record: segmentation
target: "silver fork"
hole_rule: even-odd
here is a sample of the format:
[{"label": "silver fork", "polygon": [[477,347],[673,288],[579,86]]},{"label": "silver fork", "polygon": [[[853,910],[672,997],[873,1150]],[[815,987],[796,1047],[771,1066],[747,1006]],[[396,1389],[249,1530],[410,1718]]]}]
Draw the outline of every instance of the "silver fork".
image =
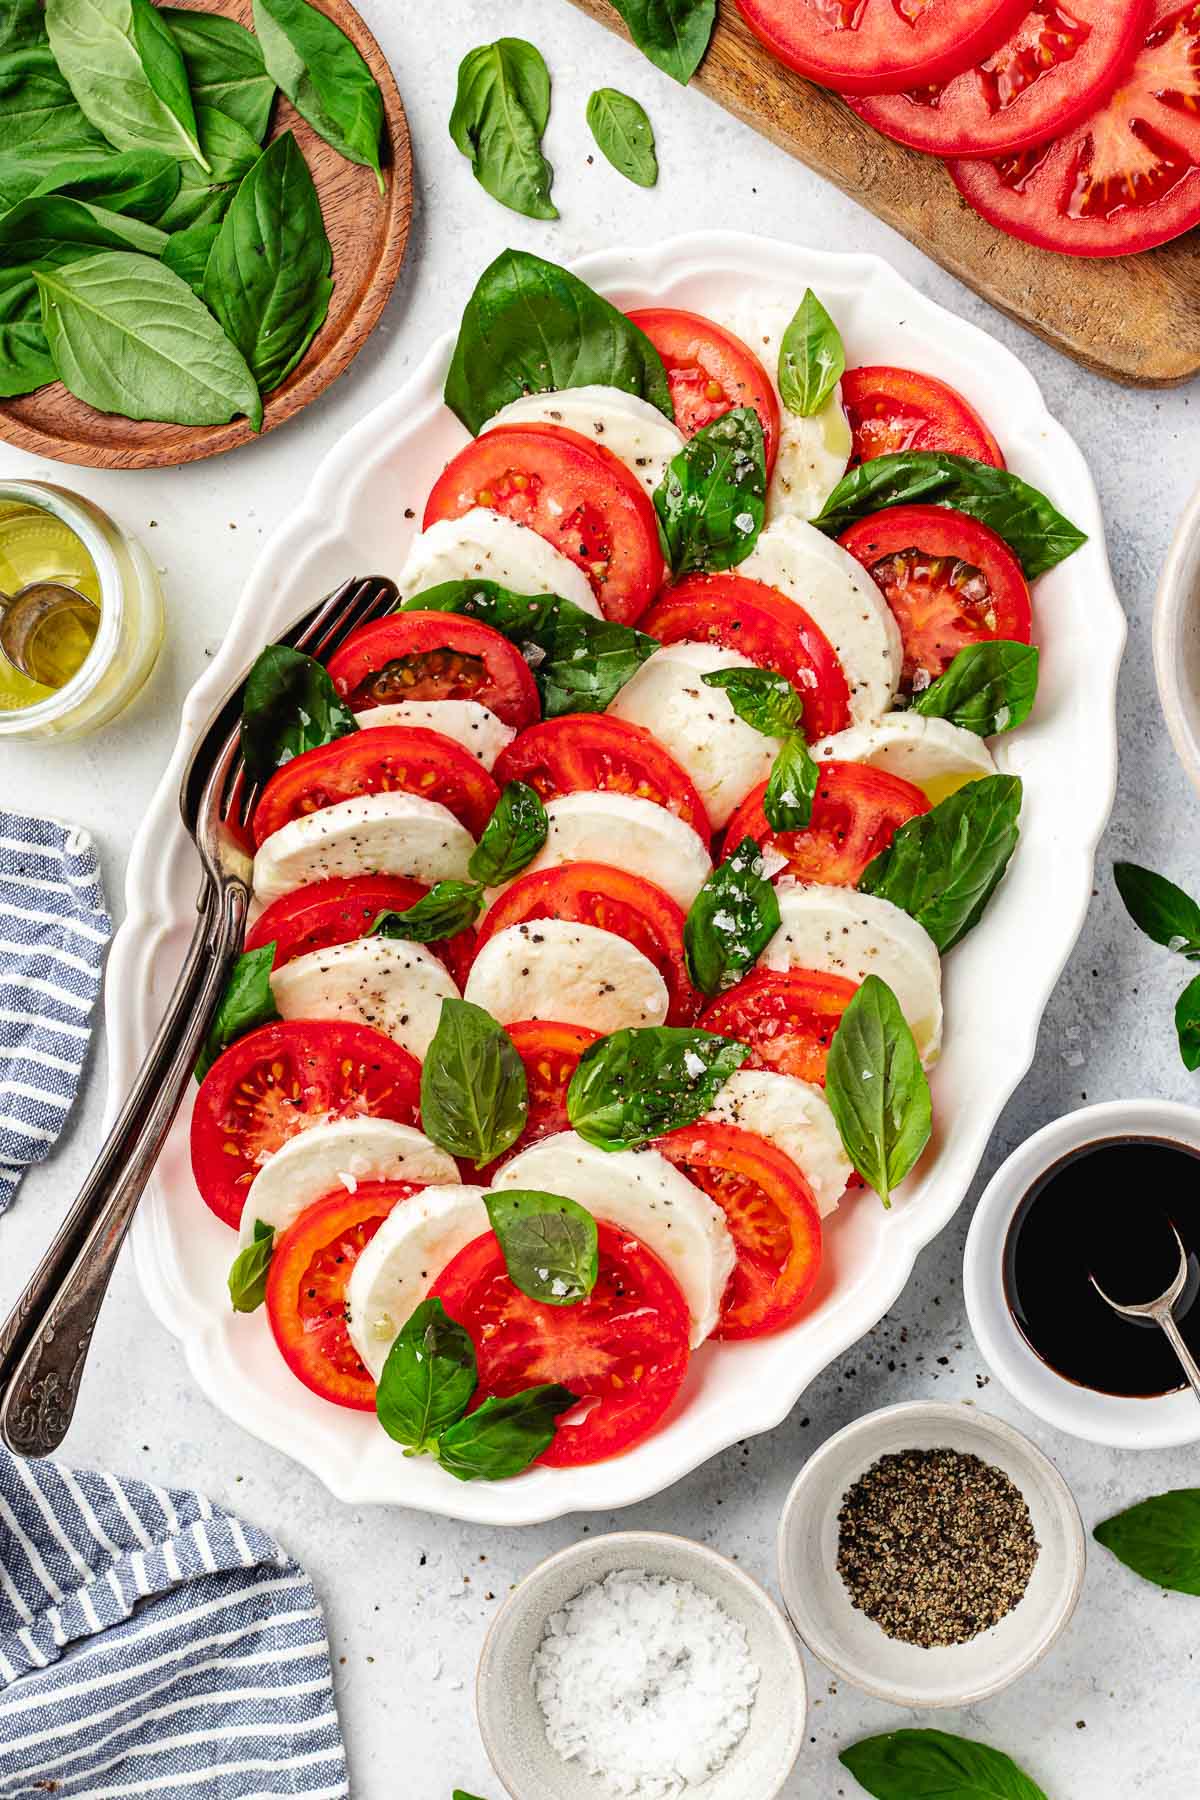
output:
[{"label": "silver fork", "polygon": [[[197,740],[180,785],[180,806],[184,824],[197,846],[204,873],[195,932],[165,1016],[126,1101],[71,1210],[0,1332],[0,1435],[12,1451],[25,1456],[47,1456],[60,1446],[71,1422],[94,1329],[121,1246],[182,1098],[241,943],[249,899],[252,862],[243,834],[257,794],[241,763],[239,726],[246,671],[228,693]],[[346,582],[277,639],[324,659],[353,631],[394,607],[398,596],[394,584],[380,576]]]}]

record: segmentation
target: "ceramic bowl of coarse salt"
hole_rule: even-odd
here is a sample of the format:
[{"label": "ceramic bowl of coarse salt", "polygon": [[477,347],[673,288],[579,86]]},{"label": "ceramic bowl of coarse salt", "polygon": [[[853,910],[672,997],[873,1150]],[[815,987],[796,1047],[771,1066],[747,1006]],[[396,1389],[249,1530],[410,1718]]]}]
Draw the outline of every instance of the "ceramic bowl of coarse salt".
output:
[{"label": "ceramic bowl of coarse salt", "polygon": [[775,1800],[793,1768],[804,1740],[808,1693],[795,1634],[768,1594],[728,1559],[690,1540],[666,1534],[627,1532],[585,1539],[540,1564],[509,1596],[488,1632],[478,1668],[476,1702],[481,1735],[492,1766],[511,1800],[691,1800]]}]

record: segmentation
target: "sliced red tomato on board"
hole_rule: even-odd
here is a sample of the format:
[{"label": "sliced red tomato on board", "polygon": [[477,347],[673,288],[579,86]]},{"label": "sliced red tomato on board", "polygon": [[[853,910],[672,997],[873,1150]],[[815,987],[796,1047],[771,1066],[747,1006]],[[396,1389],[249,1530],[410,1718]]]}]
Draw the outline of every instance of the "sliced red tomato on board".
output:
[{"label": "sliced red tomato on board", "polygon": [[641,616],[662,583],[664,567],[655,510],[640,480],[608,449],[565,427],[546,423],[502,426],[483,434],[452,460],[434,486],[424,511],[424,528],[445,518],[456,518],[477,507],[491,509],[536,532],[584,571],[604,617],[631,625]]},{"label": "sliced red tomato on board", "polygon": [[488,624],[459,613],[414,610],[391,615],[354,633],[329,661],[327,670],[336,688],[357,712],[405,701],[473,700],[489,709],[509,725],[519,730],[541,716],[538,690],[525,659],[509,640]]},{"label": "sliced red tomato on board", "polygon": [[999,639],[1030,643],[1032,631],[1031,595],[1019,560],[1003,539],[985,525],[953,509],[931,506],[897,506],[871,515],[848,528],[838,540],[868,569],[888,602],[902,634],[904,658],[901,686],[906,691],[922,688],[944,673],[960,650],[969,644]]},{"label": "sliced red tomato on board", "polygon": [[484,917],[477,934],[478,951],[500,930],[549,918],[590,925],[623,938],[643,953],[661,973],[669,994],[668,1024],[687,1024],[694,1018],[702,1001],[687,977],[683,938],[685,913],[667,893],[639,876],[607,864],[579,861],[564,865],[525,873],[506,887]]},{"label": "sliced red tomato on board", "polygon": [[[382,911],[404,912],[429,892],[424,885],[400,876],[374,875],[311,883],[281,897],[266,908],[246,934],[245,949],[250,952],[274,941],[277,947],[272,966],[278,970],[297,957],[366,936]],[[451,938],[428,944],[428,949],[443,961],[461,989],[474,954],[474,931],[469,929]]]},{"label": "sliced red tomato on board", "polygon": [[602,1035],[586,1027],[557,1022],[534,1020],[509,1023],[505,1028],[521,1058],[526,1074],[528,1105],[527,1121],[519,1137],[505,1154],[482,1168],[470,1179],[489,1184],[499,1168],[515,1154],[543,1138],[571,1129],[566,1108],[567,1090],[583,1052]]},{"label": "sliced red tomato on board", "polygon": [[946,158],[996,156],[1046,142],[1065,132],[1102,104],[1127,72],[1144,37],[1152,0],[1037,0],[1007,38],[981,62],[944,82],[919,86],[907,92],[846,97],[854,110],[881,132],[915,149]]},{"label": "sliced red tomato on board", "polygon": [[311,1126],[346,1117],[372,1116],[412,1125],[418,1122],[421,1066],[407,1050],[368,1026],[333,1021],[287,1021],[265,1025],[237,1040],[218,1057],[198,1090],[191,1123],[190,1143],[193,1174],[204,1201],[216,1215],[235,1228],[239,1224],[245,1195],[263,1163],[287,1140]]},{"label": "sliced red tomato on board", "polygon": [[769,845],[788,861],[778,875],[829,885],[856,886],[869,862],[889,846],[896,832],[907,820],[930,811],[930,802],[920,788],[893,774],[867,765],[830,760],[819,763],[819,781],[808,828],[797,832],[774,832],[763,809],[766,781],[751,791],[730,820],[725,836],[725,855],[749,835],[761,846]]},{"label": "sliced red tomato on board", "polygon": [[350,1409],[374,1412],[376,1384],[350,1340],[346,1322],[346,1284],[360,1255],[391,1211],[419,1190],[418,1184],[395,1181],[360,1182],[354,1192],[336,1191],[307,1207],[275,1243],[266,1284],[266,1305],[269,1324],[282,1356],[294,1375],[319,1397]]},{"label": "sliced red tomato on board", "polygon": [[560,1417],[553,1441],[537,1461],[553,1467],[581,1466],[618,1455],[644,1439],[658,1425],[677,1394],[688,1368],[690,1320],[684,1294],[659,1258],[632,1235],[598,1221],[599,1276],[589,1298],[569,1306],[549,1306],[524,1295],[510,1279],[497,1239],[489,1231],[462,1250],[433,1285],[448,1314],[466,1329],[475,1345],[479,1377],[473,1407],[490,1396],[506,1396],[547,1383],[562,1383],[582,1404]]},{"label": "sliced red tomato on board", "polygon": [[1005,467],[1003,455],[989,428],[964,398],[952,387],[932,376],[893,366],[864,366],[848,371],[842,381],[842,400],[853,435],[850,466],[900,451],[943,452],[968,457],[1001,469]]},{"label": "sliced red tomato on board", "polygon": [[798,690],[804,700],[804,729],[811,740],[833,734],[849,724],[849,692],[844,674],[832,644],[807,613],[770,586],[733,574],[691,575],[667,590],[643,621],[642,628],[664,644],[685,641],[709,643],[740,652],[749,662],[780,674]]},{"label": "sliced red tomato on board", "polygon": [[759,358],[741,338],[698,313],[667,308],[651,308],[632,312],[627,316],[650,339],[664,363],[678,428],[688,438],[726,413],[740,407],[751,407],[757,412],[763,429],[767,475],[771,475],[777,454],[781,423],[780,409],[772,380]]},{"label": "sliced red tomato on board", "polygon": [[1132,254],[1170,240],[1200,224],[1200,5],[1155,0],[1147,29],[1131,69],[1102,106],[1050,141],[994,160],[952,160],[947,167],[960,192],[986,220],[1030,244],[1071,255],[1102,257]]},{"label": "sliced red tomato on board", "polygon": [[707,840],[712,831],[707,812],[688,774],[645,728],[607,714],[577,714],[544,721],[523,732],[503,750],[494,767],[495,778],[501,785],[517,778],[533,787],[544,801],[566,793],[580,791],[608,791],[647,799],[676,814]]},{"label": "sliced red tomato on board", "polygon": [[786,972],[756,971],[711,1002],[698,1021],[704,1030],[737,1039],[751,1050],[751,1057],[745,1066],[790,1075],[823,1087],[829,1044],[858,985],[842,976],[814,971],[794,970]]},{"label": "sliced red tomato on board", "polygon": [[252,824],[257,847],[291,820],[361,795],[385,791],[404,791],[446,806],[474,837],[479,838],[499,799],[499,786],[466,749],[443,734],[421,727],[387,726],[354,732],[294,757],[271,776],[257,804]]},{"label": "sliced red tomato on board", "polygon": [[1029,5],[1027,0],[736,0],[750,28],[779,59],[808,78],[845,94],[894,92],[944,81],[986,58],[1016,26]]}]

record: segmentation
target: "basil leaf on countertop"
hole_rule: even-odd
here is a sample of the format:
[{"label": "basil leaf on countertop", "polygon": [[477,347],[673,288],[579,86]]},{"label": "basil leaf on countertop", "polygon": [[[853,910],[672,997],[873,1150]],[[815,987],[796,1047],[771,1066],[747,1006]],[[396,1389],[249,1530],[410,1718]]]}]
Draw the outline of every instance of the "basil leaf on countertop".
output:
[{"label": "basil leaf on countertop", "polygon": [[724,691],[736,715],[753,729],[767,736],[785,738],[802,724],[804,700],[786,678],[769,670],[746,667],[712,671],[701,676],[703,684]]},{"label": "basil leaf on countertop", "polygon": [[470,1795],[463,1790],[459,1789],[455,1789],[450,1800],[479,1800],[479,1797]]},{"label": "basil leaf on countertop", "polygon": [[903,1729],[859,1742],[841,1753],[838,1759],[875,1800],[1047,1800],[1045,1793],[1005,1754],[980,1743],[933,1729]]},{"label": "basil leaf on countertop", "polygon": [[862,1178],[876,1190],[887,1208],[892,1191],[912,1169],[929,1140],[931,1129],[931,1095],[913,1036],[892,990],[878,976],[868,976],[850,1000],[834,1035],[827,1058],[826,1094],[847,1154]]},{"label": "basil leaf on countertop", "polygon": [[690,573],[729,570],[753,552],[765,515],[766,473],[762,426],[753,407],[740,407],[729,411],[695,433],[671,462],[653,498],[671,571],[678,578]]},{"label": "basil leaf on countertop", "polygon": [[368,934],[421,943],[437,942],[456,935],[474,925],[484,904],[484,890],[473,881],[444,880],[438,882],[419,900],[403,911],[384,911],[374,921]]},{"label": "basil leaf on countertop", "polygon": [[1141,1577],[1163,1588],[1200,1596],[1200,1487],[1165,1492],[1139,1503],[1095,1527],[1093,1537]]},{"label": "basil leaf on countertop", "polygon": [[146,221],[154,221],[174,197],[180,184],[180,163],[173,157],[153,151],[116,152],[81,146],[71,148],[0,157],[0,207],[10,207],[25,199],[60,193],[111,212]]},{"label": "basil leaf on countertop", "polygon": [[266,645],[253,664],[243,690],[241,745],[247,771],[254,780],[266,780],[275,770],[302,753],[324,745],[360,729],[353,713],[335,688],[325,668],[314,659],[286,645]]},{"label": "basil leaf on countertop", "polygon": [[810,417],[819,412],[829,399],[845,371],[846,362],[843,342],[836,324],[812,290],[808,289],[782,338],[777,371],[780,397],[786,410],[801,417]]},{"label": "basil leaf on countertop", "polygon": [[0,152],[18,155],[40,149],[112,148],[84,115],[57,64],[45,37],[38,42],[0,56]]},{"label": "basil leaf on countertop", "polygon": [[716,0],[613,0],[613,4],[626,24],[635,45],[649,60],[682,85],[687,83],[704,57],[710,41],[716,17]]},{"label": "basil leaf on countertop", "polygon": [[440,1299],[431,1296],[420,1303],[392,1343],[377,1385],[376,1410],[382,1428],[410,1454],[434,1453],[439,1435],[464,1414],[477,1385],[477,1364],[473,1342],[466,1329],[448,1316]]},{"label": "basil leaf on countertop", "polygon": [[657,1026],[619,1030],[590,1045],[583,1053],[568,1087],[567,1112],[571,1127],[587,1141],[606,1151],[635,1148],[665,1133],[692,1124],[709,1110],[719,1089],[752,1053],[737,1041],[698,1029]]},{"label": "basil leaf on countertop", "polygon": [[219,219],[199,222],[170,236],[160,258],[162,264],[185,281],[199,299],[204,300],[204,289],[208,260],[221,228]]},{"label": "basil leaf on countertop", "polygon": [[1018,840],[1023,785],[1019,777],[998,774],[973,781],[934,806],[930,812],[912,818],[897,831],[889,847],[871,860],[858,883],[858,890],[890,900],[919,922],[943,955],[978,922],[1007,867]]},{"label": "basil leaf on countertop", "polygon": [[162,15],[150,0],[46,0],[46,26],[52,52],[81,109],[96,128],[119,150],[155,149],[207,166],[197,133],[197,124],[182,53]]},{"label": "basil leaf on countertop", "polygon": [[947,670],[924,690],[913,695],[910,710],[926,717],[938,717],[983,737],[998,735],[1024,724],[1032,709],[1037,693],[1039,652],[1034,646],[1004,639],[970,644],[957,654]]},{"label": "basil leaf on countertop", "polygon": [[194,105],[213,108],[232,118],[261,143],[265,137],[276,92],[275,83],[267,72],[259,42],[252,32],[237,21],[219,14],[200,13],[190,8],[164,7],[161,13],[174,35],[183,56]]},{"label": "basil leaf on countertop", "polygon": [[1020,560],[1030,581],[1064,561],[1087,541],[1086,535],[1060,514],[1047,497],[1009,471],[949,453],[904,451],[873,458],[851,470],[839,483],[812,524],[834,538],[863,517],[897,505],[936,504],[961,511],[990,527],[1008,543]]},{"label": "basil leaf on countertop", "polygon": [[663,362],[648,338],[623,314],[571,273],[526,251],[507,249],[482,273],[465,308],[444,389],[445,402],[473,435],[506,404],[526,394],[597,384],[615,387],[645,399],[673,420],[674,412]]},{"label": "basil leaf on countertop", "polygon": [[278,1017],[270,980],[276,949],[275,943],[271,942],[255,950],[242,953],[233,968],[211,1024],[195,1069],[196,1081],[201,1081],[223,1050],[236,1039],[255,1027],[270,1022]]},{"label": "basil leaf on countertop", "polygon": [[587,104],[586,120],[596,144],[612,166],[630,181],[645,188],[652,188],[658,180],[658,166],[652,125],[644,109],[637,100],[613,88],[600,88],[593,92]]},{"label": "basil leaf on countertop", "polygon": [[820,778],[819,768],[802,733],[796,730],[787,736],[774,761],[763,797],[763,812],[773,832],[797,832],[806,829],[811,821],[813,804]]},{"label": "basil leaf on countertop", "polygon": [[1196,976],[1183,990],[1176,1003],[1174,1017],[1181,1059],[1188,1070],[1194,1073],[1200,1066],[1200,976]]},{"label": "basil leaf on countertop", "polygon": [[44,17],[41,0],[7,0],[6,10],[0,18],[0,57],[18,50],[34,47],[45,41]]},{"label": "basil leaf on countertop", "polygon": [[491,1226],[503,1252],[509,1276],[521,1291],[536,1301],[555,1306],[573,1305],[590,1295],[598,1278],[598,1237],[596,1221],[589,1211],[569,1198],[536,1190],[509,1189],[486,1192],[484,1199]]},{"label": "basil leaf on countertop", "polygon": [[480,1165],[491,1162],[511,1146],[523,1130],[529,1112],[525,1067],[508,1033],[484,1010],[465,1000],[443,999],[438,1026],[424,1059],[421,1077],[421,1117],[423,1130],[439,1148]]},{"label": "basil leaf on countertop", "polygon": [[459,65],[456,96],[449,123],[450,136],[460,152],[470,160],[475,178],[488,194],[512,210],[536,219],[551,220],[560,216],[549,195],[554,171],[540,149],[552,102],[550,77],[542,54],[534,45],[520,38],[503,38],[468,51]]},{"label": "basil leaf on countertop", "polygon": [[468,872],[472,879],[486,886],[495,886],[511,880],[525,868],[546,842],[549,825],[546,810],[536,790],[524,782],[513,780],[505,784],[495,808],[469,860]]},{"label": "basil leaf on countertop", "polygon": [[1114,879],[1125,908],[1139,929],[1157,943],[1193,961],[1200,960],[1200,906],[1178,886],[1156,872],[1127,861],[1119,861],[1113,864]]},{"label": "basil leaf on countertop", "polygon": [[449,1473],[461,1481],[507,1479],[522,1473],[553,1441],[558,1416],[578,1404],[577,1396],[559,1384],[544,1384],[504,1398],[489,1397],[476,1409],[444,1431],[437,1445],[438,1462]]},{"label": "basil leaf on countertop", "polygon": [[254,24],[268,72],[299,113],[321,136],[351,162],[373,169],[381,196],[386,190],[379,160],[384,121],[383,98],[369,67],[354,44],[327,15],[304,0],[253,0]]},{"label": "basil leaf on countertop", "polygon": [[688,975],[694,986],[710,998],[734,982],[756,961],[782,923],[778,901],[772,882],[765,877],[759,844],[748,836],[718,865],[697,894],[685,920],[684,943]]},{"label": "basil leaf on countertop", "polygon": [[274,1248],[275,1228],[259,1220],[255,1220],[253,1241],[238,1253],[231,1267],[227,1284],[233,1311],[251,1314],[265,1302],[267,1277]]},{"label": "basil leaf on countertop", "polygon": [[210,166],[207,173],[192,163],[183,165],[179,191],[156,222],[166,230],[173,232],[189,228],[196,223],[220,222],[245,177],[254,167],[262,153],[256,139],[235,119],[211,107],[201,105],[196,112],[201,144]]}]

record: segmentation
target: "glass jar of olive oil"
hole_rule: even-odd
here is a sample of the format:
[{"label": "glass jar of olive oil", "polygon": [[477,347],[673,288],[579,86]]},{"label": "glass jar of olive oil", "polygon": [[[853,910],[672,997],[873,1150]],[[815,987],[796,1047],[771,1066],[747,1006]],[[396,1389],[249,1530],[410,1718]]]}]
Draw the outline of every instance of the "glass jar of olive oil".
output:
[{"label": "glass jar of olive oil", "polygon": [[91,502],[47,482],[0,481],[0,738],[75,738],[113,718],[139,691],[155,663],[163,633],[163,603],[157,576],[143,548]]}]

